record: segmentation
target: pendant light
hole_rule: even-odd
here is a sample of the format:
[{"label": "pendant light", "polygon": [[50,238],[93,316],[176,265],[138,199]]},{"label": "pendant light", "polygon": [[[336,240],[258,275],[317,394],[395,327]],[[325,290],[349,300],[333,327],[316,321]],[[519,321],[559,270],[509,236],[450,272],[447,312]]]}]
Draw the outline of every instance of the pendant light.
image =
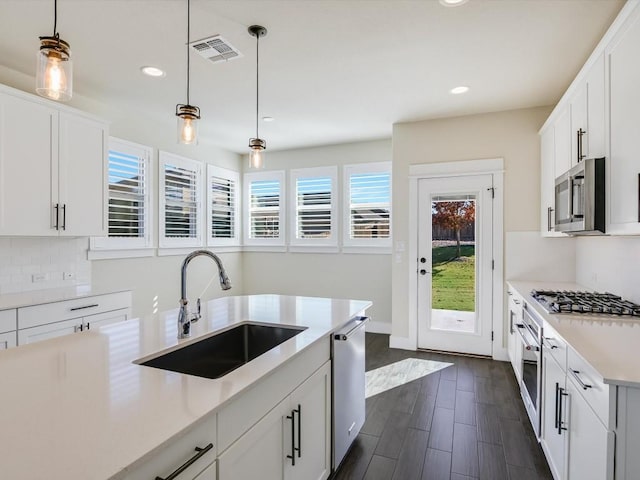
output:
[{"label": "pendant light", "polygon": [[177,104],[176,107],[177,124],[178,142],[182,144],[198,144],[198,121],[200,118],[200,111],[199,107],[190,105],[190,54],[189,50],[190,34],[190,0],[187,0],[187,43],[186,47],[187,51],[187,89],[186,87],[187,99],[186,104]]},{"label": "pendant light", "polygon": [[70,45],[59,37],[57,30],[57,0],[54,0],[54,21],[53,36],[39,36],[40,46],[37,56],[36,85],[36,92],[41,96],[58,101],[67,101],[71,99],[72,95],[72,62],[71,58]]},{"label": "pendant light", "polygon": [[264,139],[259,138],[259,41],[260,37],[266,36],[267,32],[266,28],[258,25],[253,25],[248,28],[249,33],[256,38],[256,134],[255,138],[250,138],[249,143],[250,150],[249,161],[249,167],[255,169],[264,168],[264,151],[266,148],[266,143]]}]

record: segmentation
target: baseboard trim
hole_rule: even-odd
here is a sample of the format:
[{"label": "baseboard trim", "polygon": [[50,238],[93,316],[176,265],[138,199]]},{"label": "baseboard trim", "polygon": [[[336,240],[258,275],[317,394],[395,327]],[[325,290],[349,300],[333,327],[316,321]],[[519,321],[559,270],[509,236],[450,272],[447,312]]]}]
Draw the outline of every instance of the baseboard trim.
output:
[{"label": "baseboard trim", "polygon": [[416,351],[416,346],[415,342],[410,339],[411,338],[395,336],[391,335],[389,342],[390,349],[391,348],[401,349],[405,350]]},{"label": "baseboard trim", "polygon": [[494,347],[493,352],[492,358],[495,360],[502,361],[510,361],[508,356],[508,352],[506,348],[500,347]]},{"label": "baseboard trim", "polygon": [[391,335],[391,324],[386,322],[374,321],[369,321],[365,326],[365,330],[370,333],[386,334]]}]

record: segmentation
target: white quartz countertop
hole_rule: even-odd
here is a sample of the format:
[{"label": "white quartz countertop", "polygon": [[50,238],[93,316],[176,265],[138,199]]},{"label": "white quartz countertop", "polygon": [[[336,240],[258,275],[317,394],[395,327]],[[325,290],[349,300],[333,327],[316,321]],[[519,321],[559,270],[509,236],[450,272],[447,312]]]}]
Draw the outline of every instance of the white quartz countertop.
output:
[{"label": "white quartz countertop", "polygon": [[120,291],[128,291],[128,289],[116,290],[107,290],[95,288],[88,285],[77,285],[68,287],[39,290],[10,294],[0,295],[0,310],[12,309],[36,305],[76,299],[91,296],[95,296],[116,293]]},{"label": "white quartz countertop", "polygon": [[[344,325],[371,305],[369,301],[271,295],[222,297],[203,304],[203,318],[193,325],[191,338],[177,341],[177,309],[92,330],[0,352],[0,477],[13,480],[41,480],[47,478],[71,480],[101,480],[123,478],[127,468],[136,464],[211,412],[215,411],[252,385],[317,341]],[[176,346],[196,341],[200,337],[245,321],[308,327],[304,331],[254,360],[219,379],[213,380],[137,365],[133,361]]]},{"label": "white quartz countertop", "polygon": [[589,314],[548,314],[540,304],[531,298],[530,292],[534,289],[575,290],[591,291],[592,290],[573,283],[508,281],[510,285],[523,296],[525,300],[571,347],[601,375],[605,383],[640,388],[640,320],[622,316]]}]

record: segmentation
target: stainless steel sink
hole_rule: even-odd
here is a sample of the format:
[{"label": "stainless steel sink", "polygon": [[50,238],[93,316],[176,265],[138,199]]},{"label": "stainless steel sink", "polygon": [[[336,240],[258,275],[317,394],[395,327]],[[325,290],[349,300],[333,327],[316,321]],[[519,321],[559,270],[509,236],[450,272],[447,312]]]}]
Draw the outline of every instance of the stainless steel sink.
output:
[{"label": "stainless steel sink", "polygon": [[142,365],[197,376],[213,379],[219,378],[247,363],[298,334],[306,328],[284,327],[249,323],[245,323],[215,335],[206,338],[147,361],[139,363]]}]

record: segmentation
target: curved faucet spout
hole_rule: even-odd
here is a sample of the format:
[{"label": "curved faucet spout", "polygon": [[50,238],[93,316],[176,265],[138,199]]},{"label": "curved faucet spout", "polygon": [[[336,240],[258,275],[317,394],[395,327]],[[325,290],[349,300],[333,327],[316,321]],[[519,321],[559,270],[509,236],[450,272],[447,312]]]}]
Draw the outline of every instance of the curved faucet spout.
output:
[{"label": "curved faucet spout", "polygon": [[190,336],[190,327],[191,321],[187,307],[188,301],[186,290],[187,267],[193,258],[200,256],[206,256],[214,260],[218,268],[219,280],[222,290],[230,290],[231,284],[220,258],[215,254],[207,250],[197,250],[187,255],[183,262],[181,269],[181,289],[180,310],[178,318],[178,338],[185,338]]}]

